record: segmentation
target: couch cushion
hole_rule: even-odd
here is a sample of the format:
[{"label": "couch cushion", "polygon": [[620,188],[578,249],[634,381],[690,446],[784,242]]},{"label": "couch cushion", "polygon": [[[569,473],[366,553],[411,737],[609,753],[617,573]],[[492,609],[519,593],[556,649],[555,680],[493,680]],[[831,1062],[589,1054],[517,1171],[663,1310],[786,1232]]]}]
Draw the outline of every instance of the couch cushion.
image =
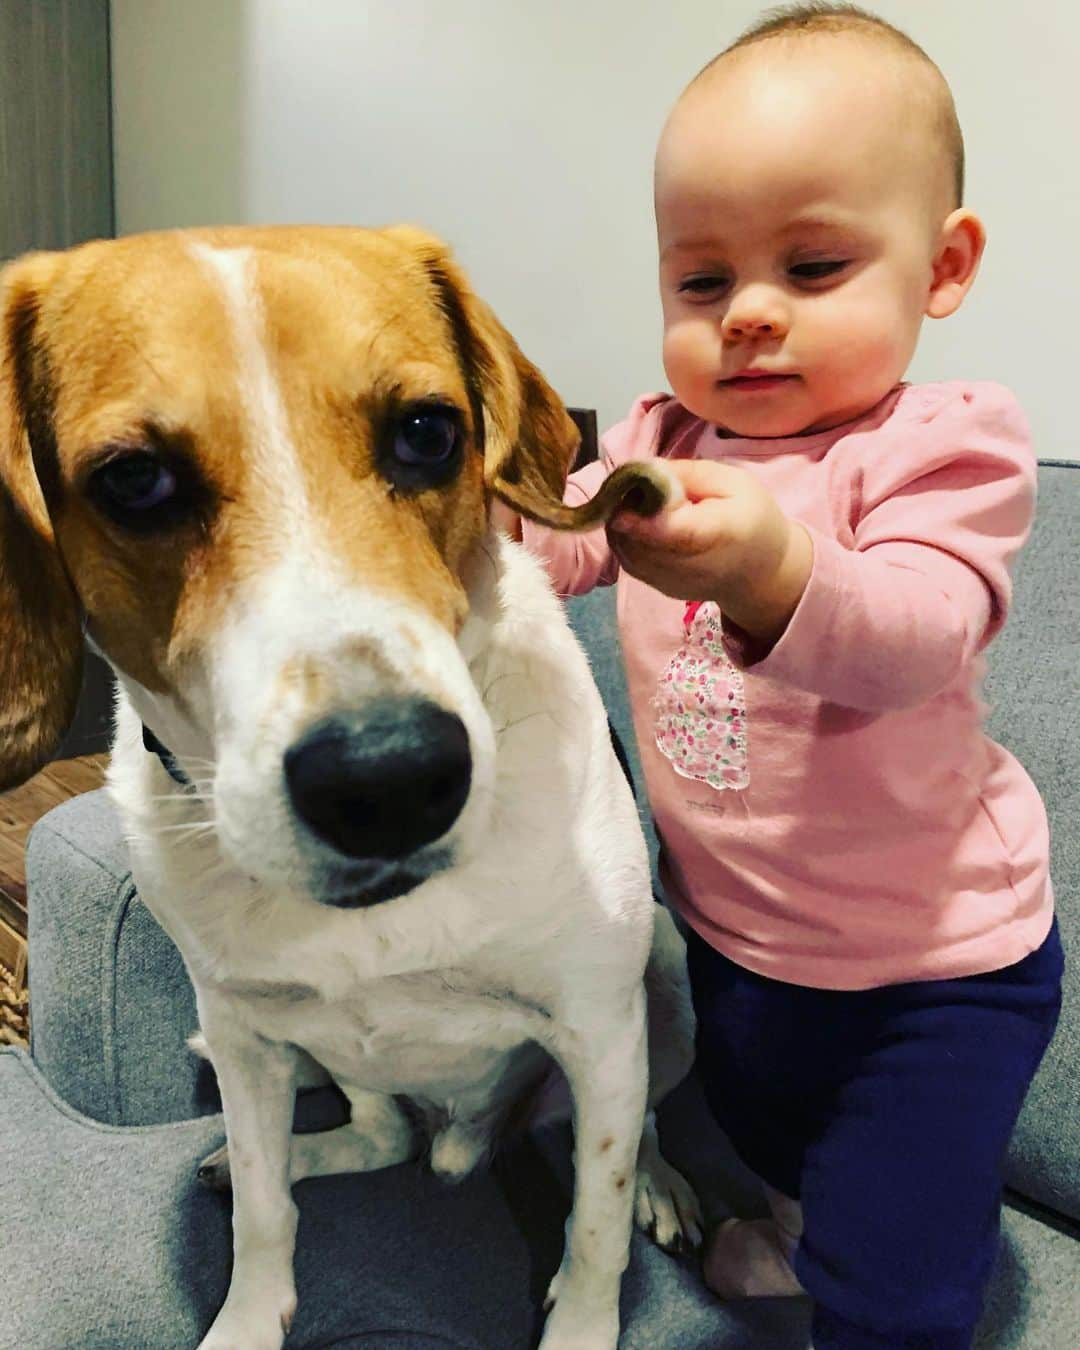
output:
[{"label": "couch cushion", "polygon": [[[196,1345],[224,1296],[229,1268],[229,1203],[193,1182],[195,1164],[222,1136],[219,1116],[145,1128],[105,1127],[74,1112],[53,1093],[25,1053],[0,1050],[0,1174],[4,1179],[0,1248],[4,1253],[3,1344],[26,1350],[135,1350]],[[300,1211],[296,1263],[299,1308],[288,1348],[366,1346],[412,1350],[528,1350],[535,1345],[543,1295],[560,1257],[571,1163],[567,1130],[552,1130],[503,1154],[495,1171],[449,1187],[414,1165],[305,1182],[295,1192]],[[805,1349],[810,1314],[805,1298],[723,1305],[706,1294],[692,1260],[674,1261],[636,1234],[623,1287],[621,1350]],[[1063,1350],[1071,1346],[1080,1317],[1075,1241],[1021,1214],[1006,1210],[1004,1242],[974,1350]],[[761,1198],[712,1125],[694,1080],[681,1087],[662,1114],[661,1131],[669,1156],[695,1180],[711,1214],[760,1212]]]},{"label": "couch cushion", "polygon": [[[0,1175],[4,1180],[4,1202],[0,1209],[0,1248],[4,1253],[4,1292],[0,1341],[26,1350],[136,1350],[197,1345],[225,1295],[230,1264],[230,1202],[194,1182],[196,1162],[223,1139],[220,1116],[145,1128],[109,1128],[77,1114],[58,1098],[23,1052],[0,1052]],[[545,1282],[557,1264],[566,1202],[541,1163],[516,1166],[509,1184],[489,1173],[452,1188],[416,1166],[305,1182],[295,1189],[300,1212],[295,1265],[300,1308],[288,1342],[290,1348],[359,1344],[470,1350],[527,1350]]]}]

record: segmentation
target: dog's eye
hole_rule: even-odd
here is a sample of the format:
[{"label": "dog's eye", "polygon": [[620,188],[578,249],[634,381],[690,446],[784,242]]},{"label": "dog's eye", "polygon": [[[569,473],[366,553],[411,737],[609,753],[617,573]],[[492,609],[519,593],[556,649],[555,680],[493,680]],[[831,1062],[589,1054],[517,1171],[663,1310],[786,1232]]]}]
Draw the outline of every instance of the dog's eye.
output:
[{"label": "dog's eye", "polygon": [[441,465],[452,457],[457,448],[461,434],[461,422],[456,410],[438,407],[412,409],[402,414],[394,438],[394,456],[403,464],[412,466]]},{"label": "dog's eye", "polygon": [[169,499],[176,490],[176,478],[168,468],[151,455],[139,453],[119,458],[102,467],[94,477],[94,485],[100,495],[117,508],[127,511],[140,511],[149,510]]},{"label": "dog's eye", "polygon": [[466,437],[462,414],[455,406],[433,400],[417,401],[397,408],[382,424],[377,445],[377,463],[382,474],[398,492],[408,495],[424,492],[449,484],[461,468]]},{"label": "dog's eye", "polygon": [[87,491],[94,504],[116,524],[135,532],[148,532],[171,527],[190,514],[192,493],[184,489],[177,471],[156,454],[144,450],[118,454],[94,471],[88,480]]}]

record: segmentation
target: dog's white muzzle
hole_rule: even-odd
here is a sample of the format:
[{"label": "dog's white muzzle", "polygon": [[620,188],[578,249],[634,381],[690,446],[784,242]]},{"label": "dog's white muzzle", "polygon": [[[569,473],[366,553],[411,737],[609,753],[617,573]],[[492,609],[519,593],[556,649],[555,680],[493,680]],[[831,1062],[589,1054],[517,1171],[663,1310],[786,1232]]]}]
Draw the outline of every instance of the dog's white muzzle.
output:
[{"label": "dog's white muzzle", "polygon": [[403,893],[460,858],[485,828],[494,777],[494,730],[454,637],[426,613],[399,600],[356,591],[319,594],[319,587],[307,587],[301,604],[292,586],[277,590],[270,603],[235,612],[222,637],[214,688],[218,772],[214,784],[215,813],[222,847],[245,872],[270,885],[301,885],[322,902],[349,906],[372,904]]}]

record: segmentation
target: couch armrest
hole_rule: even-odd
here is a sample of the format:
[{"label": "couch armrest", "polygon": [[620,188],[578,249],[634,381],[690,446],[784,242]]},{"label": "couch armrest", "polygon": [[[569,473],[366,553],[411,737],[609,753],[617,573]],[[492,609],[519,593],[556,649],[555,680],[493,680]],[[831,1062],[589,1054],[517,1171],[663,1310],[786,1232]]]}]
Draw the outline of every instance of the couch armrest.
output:
[{"label": "couch armrest", "polygon": [[128,866],[118,818],[105,790],[82,795],[49,812],[32,830],[27,849],[32,1056],[53,1089],[74,1108],[93,1119],[116,1125],[152,1124],[188,1118],[218,1109],[210,1073],[183,1044],[197,1024],[193,993],[179,953],[138,898]]}]

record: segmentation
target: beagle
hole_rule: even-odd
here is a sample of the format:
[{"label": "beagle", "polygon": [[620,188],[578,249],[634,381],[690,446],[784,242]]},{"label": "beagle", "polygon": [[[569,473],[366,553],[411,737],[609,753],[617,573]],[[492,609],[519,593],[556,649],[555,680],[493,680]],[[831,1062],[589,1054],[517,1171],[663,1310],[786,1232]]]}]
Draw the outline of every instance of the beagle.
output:
[{"label": "beagle", "polygon": [[[109,787],[122,816],[139,894],[181,951],[196,993],[200,1031],[193,1044],[213,1062],[222,1092],[227,1145],[203,1164],[203,1179],[233,1188],[235,1261],[227,1299],[201,1343],[203,1350],[277,1350],[295,1312],[293,1183],[318,1174],[379,1168],[425,1153],[437,1174],[458,1179],[484,1159],[512,1117],[574,1111],[576,1174],[562,1262],[551,1284],[543,1350],[606,1350],[618,1341],[618,1293],[633,1216],[666,1247],[701,1237],[694,1193],[660,1155],[651,1108],[691,1066],[693,1025],[679,933],[652,897],[646,847],[586,661],[538,564],[489,524],[492,497],[565,528],[596,524],[628,497],[637,510],[657,511],[669,490],[661,471],[631,466],[578,515],[560,502],[577,435],[559,399],[470,287],[443,244],[414,228],[209,228],[131,237],[17,260],[2,271],[0,355],[0,789],[26,779],[51,755],[74,713],[84,633],[116,670],[118,692]],[[351,1122],[321,1135],[290,1135],[296,1086],[330,1075],[350,1101]]]}]

